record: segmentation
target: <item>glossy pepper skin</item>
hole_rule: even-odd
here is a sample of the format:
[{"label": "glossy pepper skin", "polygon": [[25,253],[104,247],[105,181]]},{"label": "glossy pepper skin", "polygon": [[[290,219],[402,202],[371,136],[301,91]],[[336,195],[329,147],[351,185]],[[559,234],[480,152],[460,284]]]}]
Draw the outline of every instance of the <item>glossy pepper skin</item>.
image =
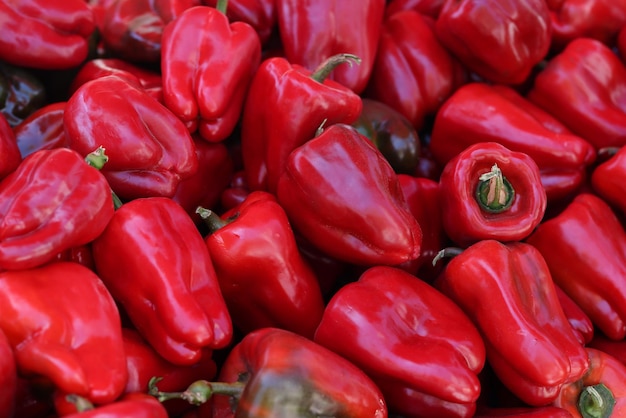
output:
[{"label": "glossy pepper skin", "polygon": [[27,118],[14,127],[13,131],[20,155],[23,158],[39,150],[67,147],[69,146],[68,139],[65,133],[63,116],[66,104],[66,102],[56,102],[47,105],[30,114]]},{"label": "glossy pepper skin", "polygon": [[[285,56],[289,62],[314,70],[319,63],[336,54],[343,53],[354,54],[361,58],[361,64],[357,66],[345,66],[336,70],[332,76],[334,80],[359,94],[364,90],[369,79],[376,54],[384,14],[385,0],[362,0],[358,3],[339,0],[276,0],[279,33]],[[355,28],[367,28],[367,30],[355,30]],[[339,18],[341,16],[349,17],[349,19]]]},{"label": "glossy pepper skin", "polygon": [[470,83],[461,87],[446,101],[437,114],[434,123],[429,148],[438,164],[444,165],[451,159],[469,146],[479,142],[496,142],[516,152],[523,152],[533,158],[540,170],[542,183],[551,202],[568,196],[575,192],[585,178],[585,170],[595,159],[596,153],[592,145],[582,138],[573,134],[561,123],[545,111],[533,104],[509,87],[488,85],[484,83]]},{"label": "glossy pepper skin", "polygon": [[565,409],[552,406],[545,406],[541,407],[521,407],[499,408],[487,408],[478,412],[474,417],[475,418],[504,417],[515,418],[572,418],[572,415],[567,411]]},{"label": "glossy pepper skin", "polygon": [[381,389],[387,401],[389,410],[402,416],[472,417],[481,389],[477,374],[481,371],[485,361],[485,347],[479,332],[462,310],[448,298],[426,283],[399,269],[392,267],[377,266],[367,269],[357,281],[343,286],[328,303],[321,322],[315,333],[314,341],[348,359],[367,373]]},{"label": "glossy pepper skin", "polygon": [[7,120],[4,116],[0,115],[0,181],[13,171],[20,165],[22,158],[15,134]]},{"label": "glossy pepper skin", "polygon": [[556,216],[542,223],[526,241],[540,251],[548,264],[555,283],[565,291],[591,319],[596,327],[611,339],[620,340],[626,336],[626,263],[626,234],[618,219],[606,202],[594,195],[587,193],[581,193],[562,211]]},{"label": "glossy pepper skin", "polygon": [[594,337],[594,329],[592,321],[587,315],[577,304],[574,300],[557,285],[555,287],[559,301],[564,312],[577,337],[578,341],[583,345],[587,345]]},{"label": "glossy pepper skin", "polygon": [[75,151],[64,148],[49,150],[42,150],[28,156],[13,173],[4,179],[0,184],[0,270],[16,270],[32,268],[53,260],[58,253],[76,246],[89,243],[100,235],[113,215],[114,209],[110,188],[105,178],[96,168],[92,167]]},{"label": "glossy pepper skin", "polygon": [[46,104],[46,88],[40,78],[32,70],[7,64],[6,62],[0,62],[0,111],[12,127],[18,124],[38,109]]},{"label": "glossy pepper skin", "polygon": [[561,387],[582,377],[589,365],[583,346],[579,343],[560,305],[548,267],[540,252],[531,245],[519,242],[504,244],[494,240],[483,240],[471,246],[452,258],[435,282],[435,287],[458,304],[474,323],[481,333],[486,346],[487,360],[500,380],[510,391],[527,404],[534,406],[548,405],[555,400]]},{"label": "glossy pepper skin", "polygon": [[235,326],[245,334],[253,330],[266,327],[282,328],[311,339],[325,309],[322,294],[315,274],[299,253],[295,238],[286,214],[273,195],[261,190],[250,193],[240,205],[228,211],[220,218],[213,214],[207,219],[210,231],[205,241],[213,262],[222,293],[230,312]]},{"label": "glossy pepper skin", "polygon": [[560,0],[553,2],[549,2],[552,32],[551,47],[552,51],[560,51],[571,41],[578,38],[592,38],[608,45],[613,45],[620,30],[626,23],[626,1],[622,0]]},{"label": "glossy pepper skin", "polygon": [[418,131],[425,126],[427,117],[433,116],[442,104],[466,78],[465,71],[457,60],[444,47],[436,37],[433,25],[429,18],[412,9],[393,14],[385,19],[381,33],[375,61],[366,92],[367,97],[379,100],[392,107],[404,115]]},{"label": "glossy pepper skin", "polygon": [[56,262],[38,268],[4,272],[0,273],[0,325],[13,349],[19,372],[27,376],[41,376],[51,381],[59,390],[84,396],[96,403],[112,402],[123,392],[127,374],[119,313],[113,299],[100,279],[90,270],[76,263]]},{"label": "glossy pepper skin", "polygon": [[371,142],[349,125],[337,124],[325,129],[320,135],[291,152],[285,171],[278,181],[277,193],[278,201],[285,210],[294,228],[315,246],[331,256],[343,261],[364,265],[384,264],[393,265],[417,258],[420,253],[422,234],[419,224],[409,209],[393,169]]},{"label": "glossy pepper skin", "polygon": [[607,45],[591,38],[577,38],[568,44],[563,51],[550,60],[545,68],[537,74],[532,88],[527,95],[528,99],[548,112],[558,119],[574,133],[585,139],[597,149],[612,146],[621,146],[626,144],[626,67]]},{"label": "glossy pepper skin", "polygon": [[[275,28],[277,19],[277,14],[275,2],[271,0],[229,0],[226,12],[228,19],[232,22],[242,21],[248,24],[254,28],[257,33],[262,44],[266,44]],[[216,7],[219,0],[203,0],[202,3],[208,6]]]},{"label": "glossy pepper skin", "polygon": [[180,205],[168,198],[154,197],[134,200],[123,205],[116,212],[104,231],[92,244],[94,259],[98,273],[114,297],[123,307],[136,328],[155,350],[169,362],[180,365],[189,365],[199,361],[203,348],[222,348],[228,344],[232,336],[232,326],[230,317],[220,291],[212,262],[205,244],[195,224]]},{"label": "glossy pepper skin", "polygon": [[261,44],[258,36],[251,26],[243,22],[230,23],[225,14],[215,8],[206,6],[197,6],[188,9],[164,28],[162,42],[161,67],[163,77],[163,96],[165,105],[182,120],[191,132],[199,131],[201,137],[212,142],[222,141],[232,133],[240,117],[245,97],[252,78],[261,61]]},{"label": "glossy pepper skin", "polygon": [[106,149],[110,160],[101,171],[116,194],[123,200],[127,200],[141,197],[160,196],[172,197],[179,182],[193,174],[197,169],[198,163],[192,138],[183,123],[165,107],[143,90],[116,76],[107,76],[90,81],[79,88],[68,100],[64,114],[64,124],[70,147],[84,156],[101,145]]},{"label": "glossy pepper skin", "polygon": [[442,223],[448,237],[456,244],[465,247],[484,239],[492,239],[504,242],[520,241],[530,235],[543,218],[547,204],[546,193],[541,183],[540,172],[534,160],[526,154],[512,151],[504,146],[494,142],[479,142],[465,149],[446,164],[439,180]]},{"label": "glossy pepper skin", "polygon": [[284,169],[291,151],[314,137],[317,129],[325,122],[324,127],[337,123],[353,123],[358,117],[362,108],[361,98],[349,89],[330,79],[317,80],[317,74],[297,65],[293,65],[283,57],[273,57],[263,61],[254,76],[245,102],[241,124],[242,158],[249,190],[262,190],[275,193],[278,180]]},{"label": "glossy pepper skin", "polygon": [[[590,364],[588,372],[579,380],[564,386],[553,404],[568,411],[575,418],[602,418],[619,417],[626,414],[626,388],[624,384],[626,377],[626,366],[612,356],[594,348],[586,348]],[[601,384],[610,391],[614,402],[611,407],[604,391],[597,386]],[[581,397],[585,406],[581,407]],[[597,399],[599,395],[603,399]]]},{"label": "glossy pepper skin", "polygon": [[496,83],[513,85],[522,83],[530,75],[532,68],[546,56],[550,47],[551,31],[549,10],[545,0],[466,0],[462,1],[446,0],[439,14],[435,25],[436,33],[442,44],[470,70],[487,80]]},{"label": "glossy pepper skin", "polygon": [[591,184],[594,191],[608,203],[623,213],[626,213],[626,188],[623,180],[626,175],[626,146],[622,146],[607,160],[601,163],[594,168],[591,176]]},{"label": "glossy pepper skin", "polygon": [[235,382],[245,378],[245,386],[234,412],[228,397],[220,396],[215,398],[213,404],[213,418],[239,417],[244,418],[262,418],[296,416],[362,417],[387,418],[387,408],[381,392],[366,374],[347,360],[306,338],[285,330],[273,328],[264,328],[249,333],[230,352],[220,372],[218,382]]},{"label": "glossy pepper skin", "polygon": [[16,362],[11,345],[4,334],[0,329],[0,383],[3,389],[0,393],[0,418],[12,418],[15,410],[18,390],[18,375]]},{"label": "glossy pepper skin", "polygon": [[125,396],[114,402],[106,405],[95,407],[90,407],[79,412],[64,415],[64,418],[109,418],[122,417],[145,418],[168,418],[168,414],[166,408],[157,400],[153,397],[144,393],[134,393]]},{"label": "glossy pepper skin", "polygon": [[1,0],[0,5],[0,19],[3,23],[3,35],[0,41],[0,59],[18,66],[50,70],[55,69],[66,69],[78,66],[88,55],[88,39],[95,29],[95,21],[93,13],[89,5],[84,0],[21,0],[17,2],[9,0]]}]

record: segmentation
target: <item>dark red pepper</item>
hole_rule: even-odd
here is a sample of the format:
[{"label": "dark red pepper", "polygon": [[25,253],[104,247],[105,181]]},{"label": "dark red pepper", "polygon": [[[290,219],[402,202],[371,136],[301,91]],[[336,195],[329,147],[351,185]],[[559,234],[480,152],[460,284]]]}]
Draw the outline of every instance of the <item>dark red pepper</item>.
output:
[{"label": "dark red pepper", "polygon": [[[258,35],[262,44],[266,44],[269,40],[276,27],[277,21],[277,15],[275,2],[271,0],[229,0],[226,12],[228,19],[232,22],[242,21],[248,24],[254,28]],[[202,3],[208,6],[216,7],[220,0],[203,0]]]},{"label": "dark red pepper", "polygon": [[445,0],[389,0],[385,8],[385,12],[386,16],[389,16],[400,11],[407,10],[412,10],[431,17],[436,20],[444,4]]},{"label": "dark red pepper", "polygon": [[79,411],[68,415],[64,415],[65,418],[112,418],[119,417],[148,418],[168,418],[168,413],[164,406],[153,397],[144,393],[134,393],[125,396],[115,402],[105,405],[96,407],[81,399],[72,396],[70,400],[79,404]]},{"label": "dark red pepper", "polygon": [[1,329],[0,331],[0,384],[3,388],[0,392],[0,418],[12,418],[15,410],[18,391],[18,375],[16,362],[11,345]]},{"label": "dark red pepper", "polygon": [[22,158],[15,134],[7,120],[4,116],[0,115],[0,180],[4,179],[7,175],[11,173],[20,165]]},{"label": "dark red pepper", "polygon": [[69,142],[64,129],[63,115],[65,110],[66,102],[57,102],[45,106],[32,113],[24,120],[14,127],[15,140],[22,158],[42,149],[49,149],[65,147],[69,147]]}]

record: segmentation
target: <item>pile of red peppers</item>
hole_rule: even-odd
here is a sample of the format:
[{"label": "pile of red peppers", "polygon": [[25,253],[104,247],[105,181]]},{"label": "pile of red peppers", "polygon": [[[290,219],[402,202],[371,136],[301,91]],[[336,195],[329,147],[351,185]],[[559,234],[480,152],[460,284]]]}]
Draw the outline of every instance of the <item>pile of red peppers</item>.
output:
[{"label": "pile of red peppers", "polygon": [[626,418],[626,0],[0,0],[0,418],[474,418]]}]

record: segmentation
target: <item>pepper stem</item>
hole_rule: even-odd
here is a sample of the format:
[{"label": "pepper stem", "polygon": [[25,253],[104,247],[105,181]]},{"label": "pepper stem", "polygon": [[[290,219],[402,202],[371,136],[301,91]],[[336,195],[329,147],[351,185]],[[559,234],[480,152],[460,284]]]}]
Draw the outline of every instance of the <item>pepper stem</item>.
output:
[{"label": "pepper stem", "polygon": [[330,57],[317,67],[311,75],[311,78],[318,82],[322,83],[338,65],[346,63],[352,67],[353,63],[360,64],[361,60],[358,56],[351,54],[344,54],[338,54]]},{"label": "pepper stem", "polygon": [[448,258],[456,256],[462,253],[463,252],[463,248],[455,247],[448,247],[439,251],[432,261],[432,265],[435,266],[440,260],[444,258]]},{"label": "pepper stem", "polygon": [[509,209],[513,202],[515,194],[513,187],[507,179],[503,176],[501,170],[495,163],[489,172],[482,174],[479,178],[479,182],[476,191],[476,199],[482,209],[491,213],[500,213]]},{"label": "pepper stem", "polygon": [[228,0],[217,0],[216,7],[216,9],[220,12],[225,15],[227,10],[228,2]]},{"label": "pepper stem", "polygon": [[578,401],[578,410],[583,418],[609,418],[611,415],[615,405],[616,401],[614,396],[608,387],[601,383],[599,384],[585,387],[581,392]]},{"label": "pepper stem", "polygon": [[182,399],[193,405],[197,406],[207,402],[214,394],[229,396],[238,399],[245,388],[246,382],[235,382],[231,383],[221,382],[209,382],[204,380],[200,380],[192,383],[184,392],[163,392],[159,391],[156,385],[163,378],[154,377],[149,380],[149,394],[155,397],[161,402],[173,399]]},{"label": "pepper stem", "polygon": [[200,216],[209,229],[210,233],[213,233],[220,229],[228,224],[228,222],[222,219],[214,212],[208,209],[198,206],[195,212]]},{"label": "pepper stem", "polygon": [[[98,148],[90,153],[84,158],[88,165],[97,169],[101,170],[108,161],[109,159],[105,152],[105,148],[103,146],[99,146]],[[112,197],[115,210],[119,209],[123,204],[120,198],[111,190]]]},{"label": "pepper stem", "polygon": [[68,394],[65,398],[69,403],[73,404],[78,412],[83,412],[95,409],[95,407],[92,402],[85,398],[81,396],[74,394]]}]

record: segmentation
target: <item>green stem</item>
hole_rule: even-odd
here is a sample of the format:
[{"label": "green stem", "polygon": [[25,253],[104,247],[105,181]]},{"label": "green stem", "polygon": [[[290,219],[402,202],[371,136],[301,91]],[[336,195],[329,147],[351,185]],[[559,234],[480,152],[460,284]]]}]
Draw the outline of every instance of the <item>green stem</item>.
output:
[{"label": "green stem", "polygon": [[616,401],[614,396],[608,387],[601,383],[599,384],[585,387],[581,392],[578,402],[578,410],[583,418],[610,418],[616,402]]},{"label": "green stem", "polygon": [[228,0],[218,0],[216,5],[216,9],[220,12],[225,15],[226,13],[228,4]]},{"label": "green stem", "polygon": [[[84,158],[87,164],[99,170],[101,170],[108,161],[109,159],[105,152],[105,148],[103,146],[99,146],[97,149],[90,153]],[[112,197],[115,210],[119,209],[123,204],[120,198],[111,190]]]},{"label": "green stem", "polygon": [[328,59],[318,66],[311,75],[314,80],[322,83],[338,65],[346,63],[352,66],[354,63],[359,64],[361,63],[361,59],[357,56],[352,54],[338,54],[328,58]]},{"label": "green stem", "polygon": [[435,266],[441,259],[446,258],[450,258],[458,255],[462,253],[464,249],[457,247],[448,247],[439,251],[432,261],[432,265]]},{"label": "green stem", "polygon": [[68,402],[73,404],[76,408],[77,412],[83,412],[95,409],[95,407],[92,402],[85,398],[74,394],[68,394],[65,398]]},{"label": "green stem", "polygon": [[476,191],[476,199],[481,208],[487,212],[494,213],[500,213],[509,209],[514,201],[515,192],[509,181],[503,176],[501,170],[495,163],[489,172],[482,174],[479,178],[479,182]]},{"label": "green stem", "polygon": [[209,229],[210,233],[214,233],[215,232],[223,227],[229,222],[222,219],[214,212],[208,209],[198,206],[195,212],[200,216]]},{"label": "green stem", "polygon": [[193,405],[200,405],[207,402],[214,394],[228,396],[238,399],[246,386],[245,382],[235,382],[231,383],[221,382],[209,382],[204,380],[200,380],[193,383],[183,392],[163,392],[159,391],[156,385],[161,378],[153,377],[149,383],[149,394],[155,397],[161,402],[173,399],[182,399]]}]

